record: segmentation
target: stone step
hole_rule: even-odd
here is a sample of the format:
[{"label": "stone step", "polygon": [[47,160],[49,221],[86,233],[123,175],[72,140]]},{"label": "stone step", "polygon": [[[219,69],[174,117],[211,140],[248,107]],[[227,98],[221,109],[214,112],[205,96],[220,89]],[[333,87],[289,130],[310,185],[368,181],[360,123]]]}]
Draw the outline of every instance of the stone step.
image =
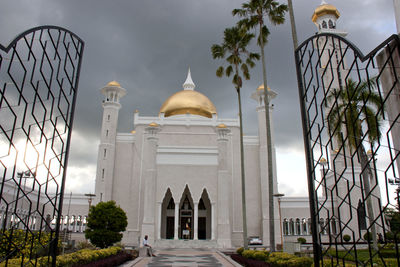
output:
[{"label": "stone step", "polygon": [[155,249],[156,248],[217,248],[217,244],[216,240],[174,240],[163,239],[159,240],[156,240],[154,244]]}]

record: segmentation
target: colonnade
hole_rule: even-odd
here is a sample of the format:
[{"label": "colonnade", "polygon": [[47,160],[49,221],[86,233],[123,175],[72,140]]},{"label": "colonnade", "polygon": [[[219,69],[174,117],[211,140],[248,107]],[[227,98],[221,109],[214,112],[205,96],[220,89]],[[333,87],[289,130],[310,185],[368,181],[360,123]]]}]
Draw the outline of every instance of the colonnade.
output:
[{"label": "colonnade", "polygon": [[[46,225],[45,220],[50,220],[50,227],[55,230],[56,222],[56,217],[51,219],[50,214],[48,214],[44,217],[36,212],[32,213],[29,213],[29,210],[17,209],[16,213],[14,213],[14,209],[9,209],[7,212],[3,206],[0,210],[0,224],[2,228],[7,229],[12,227],[18,229],[29,229],[33,231],[46,230]],[[86,228],[87,215],[69,215],[62,217],[61,215],[60,220],[60,230],[64,230],[66,229],[71,232],[84,232]]]}]

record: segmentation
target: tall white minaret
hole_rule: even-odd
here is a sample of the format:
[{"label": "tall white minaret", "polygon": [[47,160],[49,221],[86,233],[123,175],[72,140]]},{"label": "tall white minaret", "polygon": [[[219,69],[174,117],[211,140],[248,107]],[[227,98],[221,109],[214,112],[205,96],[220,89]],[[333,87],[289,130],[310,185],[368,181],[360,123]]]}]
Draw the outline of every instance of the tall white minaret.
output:
[{"label": "tall white minaret", "polygon": [[[321,37],[315,44],[320,50],[324,49],[321,55],[320,68],[320,73],[322,77],[323,84],[322,88],[341,88],[345,84],[343,80],[347,75],[345,58],[342,55],[341,47],[345,49],[346,45],[339,46],[339,40],[330,38]],[[345,37],[347,32],[337,29],[337,21],[340,16],[340,14],[336,7],[328,3],[324,0],[322,0],[321,4],[315,9],[311,19],[314,22],[318,29],[318,33],[330,33]]]},{"label": "tall white minaret", "polygon": [[101,92],[105,97],[102,105],[104,110],[103,115],[101,134],[100,142],[98,154],[95,191],[96,195],[95,199],[95,203],[103,201],[108,201],[113,199],[112,193],[114,164],[115,160],[115,147],[117,130],[119,109],[121,108],[120,99],[126,94],[126,90],[120,86],[119,82],[113,81],[108,83],[105,87],[101,89]]}]

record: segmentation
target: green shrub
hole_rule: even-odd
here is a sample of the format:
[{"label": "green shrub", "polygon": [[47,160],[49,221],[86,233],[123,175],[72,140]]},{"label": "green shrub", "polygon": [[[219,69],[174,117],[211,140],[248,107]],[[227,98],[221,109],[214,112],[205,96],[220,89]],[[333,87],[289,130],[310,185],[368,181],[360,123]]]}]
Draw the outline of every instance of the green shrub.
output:
[{"label": "green shrub", "polygon": [[296,256],[290,254],[285,252],[273,252],[269,254],[268,262],[273,266],[278,266],[276,267],[285,266],[284,264],[289,260],[296,257]]},{"label": "green shrub", "polygon": [[351,240],[351,236],[347,234],[346,233],[343,237],[343,239],[345,242],[349,242]]},{"label": "green shrub", "polygon": [[313,264],[313,259],[309,257],[298,257],[294,255],[288,253],[282,252],[274,252],[270,254],[268,260],[267,258],[267,262],[271,264],[271,266],[276,267],[296,267],[300,266],[305,267],[311,267]]},{"label": "green shrub", "polygon": [[307,243],[306,242],[306,240],[307,239],[300,237],[297,239],[298,243],[303,244]]},{"label": "green shrub", "polygon": [[257,251],[253,250],[244,250],[242,254],[242,256],[248,259],[254,259],[254,253]]},{"label": "green shrub", "polygon": [[368,242],[372,240],[372,233],[368,232],[367,232],[363,235],[363,239]]},{"label": "green shrub", "polygon": [[[47,254],[51,236],[50,237],[50,233],[40,232],[35,232],[27,231],[20,229],[15,229],[11,231],[9,230],[4,231],[0,236],[0,258],[5,258],[7,252],[11,251],[15,251],[11,258],[18,258],[24,255],[32,257],[38,257]],[[59,248],[62,242],[59,239]],[[11,255],[7,255],[9,259]]]},{"label": "green shrub", "polygon": [[243,255],[242,254],[244,250],[244,248],[242,247],[238,248],[236,251],[239,255]]},{"label": "green shrub", "polygon": [[255,251],[253,254],[253,259],[261,261],[266,261],[268,257],[268,254],[263,251]]},{"label": "green shrub", "polygon": [[311,267],[313,263],[313,259],[308,257],[297,257],[295,258],[289,259],[287,262],[287,267],[299,267],[297,266],[306,267]]},{"label": "green shrub", "polygon": [[[122,249],[118,247],[113,247],[105,249],[98,250],[84,249],[70,254],[66,254],[57,256],[57,261],[56,266],[61,267],[79,265],[86,264],[118,254]],[[7,267],[15,267],[23,265],[24,266],[31,266],[35,265],[33,260],[30,265],[29,259],[24,259],[24,263],[22,265],[22,258],[14,259],[8,261]],[[35,266],[42,267],[47,267],[51,265],[51,257],[49,263],[49,258],[46,256],[37,259],[37,265]],[[5,262],[0,263],[0,267],[5,266]]]}]

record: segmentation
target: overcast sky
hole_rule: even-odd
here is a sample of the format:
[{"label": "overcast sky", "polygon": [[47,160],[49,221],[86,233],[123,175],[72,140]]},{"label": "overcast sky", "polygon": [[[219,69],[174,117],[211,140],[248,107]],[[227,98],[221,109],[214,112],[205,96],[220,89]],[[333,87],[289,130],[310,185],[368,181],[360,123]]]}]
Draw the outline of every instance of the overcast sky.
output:
[{"label": "overcast sky", "polygon": [[[111,80],[116,80],[127,90],[127,94],[121,101],[122,106],[119,118],[119,132],[129,132],[133,126],[133,111],[138,109],[142,116],[156,116],[163,102],[172,94],[181,89],[189,66],[197,90],[209,97],[216,106],[219,118],[233,118],[237,116],[237,100],[230,78],[216,78],[215,71],[220,62],[212,60],[210,49],[212,44],[221,42],[223,30],[234,25],[237,19],[231,16],[232,9],[239,8],[244,1],[240,0],[137,0],[4,0],[0,8],[0,43],[5,46],[18,34],[32,27],[43,25],[56,25],[71,30],[85,41],[85,49],[81,73],[67,180],[67,192],[71,191],[84,193],[93,192],[102,113],[101,102],[103,98],[99,90]],[[279,190],[287,195],[307,195],[306,178],[298,96],[289,17],[284,25],[270,27],[271,34],[266,51],[269,85],[278,95],[274,102],[273,124],[277,153]],[[358,46],[365,55],[396,31],[392,0],[330,0],[329,3],[335,5],[341,14],[337,27],[348,32],[348,39]],[[244,83],[243,98],[244,131],[246,135],[257,135],[255,103],[249,96],[262,83],[261,64],[257,65],[251,73],[251,80]],[[320,4],[321,0],[293,0],[299,43],[315,33],[317,29],[310,19],[314,9]]]}]

